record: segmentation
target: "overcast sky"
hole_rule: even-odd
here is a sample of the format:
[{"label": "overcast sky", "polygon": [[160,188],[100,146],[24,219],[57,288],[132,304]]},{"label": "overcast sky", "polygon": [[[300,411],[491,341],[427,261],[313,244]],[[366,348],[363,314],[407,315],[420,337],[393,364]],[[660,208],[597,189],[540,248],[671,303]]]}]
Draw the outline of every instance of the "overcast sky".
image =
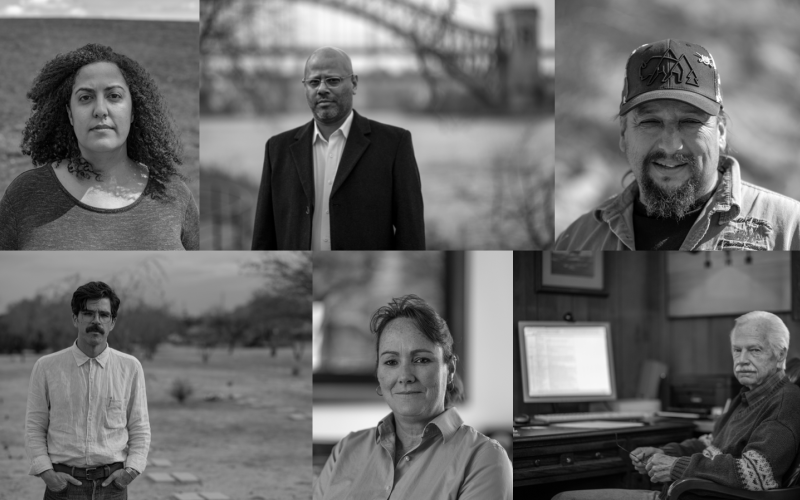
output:
[{"label": "overcast sky", "polygon": [[241,263],[255,259],[259,254],[251,252],[72,252],[61,251],[57,252],[0,252],[0,312],[5,312],[8,304],[34,295],[39,291],[78,273],[85,282],[96,280],[105,281],[121,274],[129,274],[145,267],[144,260],[156,258],[165,271],[166,279],[163,284],[165,295],[174,312],[181,313],[185,310],[192,315],[200,313],[210,307],[222,304],[225,309],[229,310],[248,301],[253,291],[262,287],[264,279],[241,272]]},{"label": "overcast sky", "polygon": [[130,0],[126,1],[90,0],[0,0],[0,17],[79,17],[166,20],[199,21],[199,0]]}]

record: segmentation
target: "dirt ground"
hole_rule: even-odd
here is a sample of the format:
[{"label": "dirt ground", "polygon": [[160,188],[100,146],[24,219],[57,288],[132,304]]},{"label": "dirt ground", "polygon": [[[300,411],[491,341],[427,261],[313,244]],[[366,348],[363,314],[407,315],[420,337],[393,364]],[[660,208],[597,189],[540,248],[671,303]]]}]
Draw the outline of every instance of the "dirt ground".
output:
[{"label": "dirt ground", "polygon": [[[289,349],[280,350],[274,359],[268,349],[238,349],[231,355],[224,349],[214,350],[207,365],[202,364],[200,353],[196,348],[164,345],[160,348],[153,361],[143,362],[146,381],[152,438],[149,458],[164,458],[173,462],[170,468],[150,467],[129,486],[129,499],[165,500],[180,492],[220,492],[235,500],[262,500],[307,499],[311,497],[311,391],[310,348],[306,352],[300,376],[291,376],[293,361]],[[28,382],[36,356],[27,356],[23,362],[18,356],[2,356],[0,362],[0,500],[41,499],[44,486],[40,479],[27,475],[29,464],[24,451],[24,422]],[[201,478],[201,485],[155,484],[145,476],[150,472],[190,472]],[[178,404],[167,392],[176,378],[189,379],[195,392],[184,405]],[[207,396],[217,396],[217,401],[205,401]]]}]

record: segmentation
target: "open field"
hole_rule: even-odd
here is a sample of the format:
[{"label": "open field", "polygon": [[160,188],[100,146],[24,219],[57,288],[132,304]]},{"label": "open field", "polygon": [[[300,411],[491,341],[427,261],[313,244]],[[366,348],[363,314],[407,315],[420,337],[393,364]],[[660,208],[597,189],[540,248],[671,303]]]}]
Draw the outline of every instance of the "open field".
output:
[{"label": "open field", "polygon": [[70,51],[92,42],[107,45],[139,62],[153,77],[170,108],[184,146],[184,158],[183,173],[189,177],[188,184],[197,200],[199,195],[198,77],[198,22],[164,22],[97,19],[0,19],[0,44],[3,48],[0,102],[0,193],[4,192],[10,182],[20,173],[32,167],[28,157],[21,154],[20,146],[24,124],[30,114],[30,101],[25,97],[35,76],[45,63],[57,54]]},{"label": "open field", "polygon": [[[214,350],[207,365],[202,364],[199,349],[162,345],[152,362],[143,363],[146,381],[152,438],[149,458],[167,458],[173,463],[171,468],[150,467],[144,472],[190,472],[202,479],[202,485],[181,485],[155,484],[142,475],[129,486],[129,499],[165,500],[177,492],[217,491],[226,494],[233,500],[260,500],[309,499],[311,492],[311,390],[310,347],[306,352],[300,377],[291,376],[293,360],[289,349],[279,350],[275,358],[270,357],[269,349],[238,349],[231,355],[224,349]],[[24,451],[24,423],[28,381],[36,356],[28,356],[22,363],[18,356],[0,356],[0,472],[0,500],[40,498],[44,487],[40,479],[27,475],[29,464]],[[168,389],[177,377],[190,380],[196,392],[185,405],[180,405],[168,395]],[[213,402],[204,401],[204,396],[219,395],[221,400]]]},{"label": "open field", "polygon": [[[484,117],[451,116],[445,117],[397,112],[366,110],[363,114],[370,119],[404,128],[411,131],[414,149],[422,181],[428,249],[521,249],[531,247],[525,239],[524,220],[505,218],[498,224],[497,205],[502,197],[508,203],[515,195],[534,197],[542,193],[508,193],[505,189],[500,197],[495,183],[504,168],[518,169],[526,180],[545,178],[550,181],[549,187],[543,182],[537,184],[541,190],[552,190],[554,119],[550,116]],[[266,117],[202,117],[200,129],[203,146],[202,169],[214,168],[242,181],[249,181],[256,193],[261,175],[265,143],[271,136],[302,125],[311,120],[311,112],[272,114]],[[204,232],[200,248],[207,239]],[[209,227],[201,224],[201,233]]]}]

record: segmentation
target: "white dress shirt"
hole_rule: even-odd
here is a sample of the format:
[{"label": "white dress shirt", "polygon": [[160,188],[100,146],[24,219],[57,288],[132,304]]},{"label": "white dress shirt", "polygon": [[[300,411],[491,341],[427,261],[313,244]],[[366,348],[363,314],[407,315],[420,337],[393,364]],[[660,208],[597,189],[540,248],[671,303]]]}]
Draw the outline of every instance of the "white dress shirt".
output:
[{"label": "white dress shirt", "polygon": [[311,249],[316,251],[323,250],[331,250],[330,210],[329,203],[332,188],[338,167],[353,120],[353,112],[352,110],[340,128],[331,134],[326,141],[314,121],[314,135],[312,139],[314,170],[315,196],[315,208],[312,221],[312,242]]},{"label": "white dress shirt", "polygon": [[151,439],[143,371],[140,362],[134,357],[108,347],[95,358],[89,358],[74,344],[68,348],[42,357],[34,364],[28,392],[25,432],[26,451],[31,463],[29,474],[37,475],[51,468],[53,463],[83,468],[120,462],[142,473],[145,469],[147,456]]}]

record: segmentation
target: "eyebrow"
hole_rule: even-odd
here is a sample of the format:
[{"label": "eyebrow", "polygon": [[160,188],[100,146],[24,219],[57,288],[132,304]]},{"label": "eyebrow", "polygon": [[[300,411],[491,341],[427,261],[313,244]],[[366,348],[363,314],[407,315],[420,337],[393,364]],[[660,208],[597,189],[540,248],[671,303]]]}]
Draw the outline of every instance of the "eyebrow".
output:
[{"label": "eyebrow", "polygon": [[[635,109],[637,117],[646,114],[658,112],[655,106],[645,103],[636,108]],[[682,111],[684,113],[694,115],[702,118],[706,120],[712,116],[705,112],[691,105],[690,107]]]},{"label": "eyebrow", "polygon": [[[432,351],[425,349],[418,349],[410,351],[412,355],[423,352],[425,353],[434,354]],[[394,355],[398,355],[399,357],[399,352],[393,351],[385,351],[380,354],[380,356],[388,355],[386,354]]]},{"label": "eyebrow", "polygon": [[[74,93],[76,93],[76,94],[81,91],[85,91],[93,93],[96,91],[92,88],[86,87],[81,87],[77,89],[76,89]],[[105,88],[104,91],[105,91],[116,88],[125,91],[125,89],[122,85],[118,84],[114,84]]]}]

